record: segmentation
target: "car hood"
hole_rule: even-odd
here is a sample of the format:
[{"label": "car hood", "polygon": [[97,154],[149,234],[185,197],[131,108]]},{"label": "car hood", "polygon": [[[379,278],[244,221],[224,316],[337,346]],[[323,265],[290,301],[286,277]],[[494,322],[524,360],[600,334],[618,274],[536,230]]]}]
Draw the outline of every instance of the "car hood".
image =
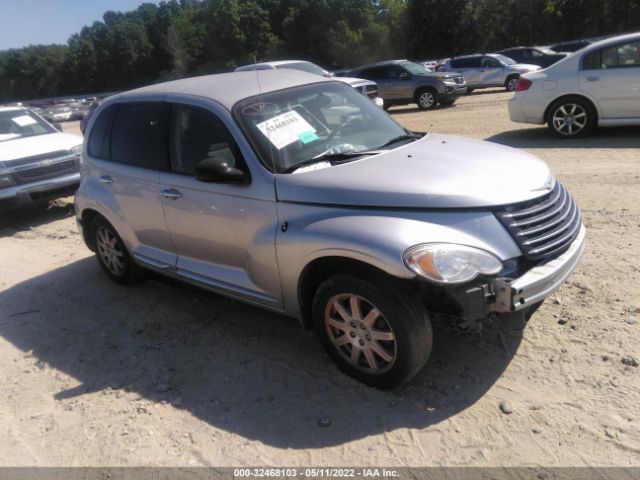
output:
[{"label": "car hood", "polygon": [[55,152],[63,150],[69,150],[78,145],[82,144],[83,140],[80,136],[60,132],[2,141],[0,143],[0,163],[23,158]]},{"label": "car hood", "polygon": [[468,208],[487,207],[521,202],[544,195],[556,184],[547,165],[536,157],[518,150],[484,141],[434,134],[429,134],[422,139],[378,155],[366,157],[347,163],[291,174],[277,174],[277,194],[280,201],[289,202],[362,207],[407,208]]}]

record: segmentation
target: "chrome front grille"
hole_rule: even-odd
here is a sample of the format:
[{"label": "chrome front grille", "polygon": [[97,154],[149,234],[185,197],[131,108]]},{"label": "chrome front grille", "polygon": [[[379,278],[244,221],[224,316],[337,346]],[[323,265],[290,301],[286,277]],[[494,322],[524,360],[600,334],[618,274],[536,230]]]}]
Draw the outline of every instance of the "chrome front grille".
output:
[{"label": "chrome front grille", "polygon": [[79,171],[79,162],[77,157],[67,156],[51,163],[45,161],[37,162],[32,165],[25,165],[15,169],[14,174],[18,184],[27,184],[77,172]]},{"label": "chrome front grille", "polygon": [[521,249],[527,259],[536,261],[556,256],[566,251],[578,235],[581,224],[580,212],[574,200],[560,182],[556,182],[555,188],[548,194],[532,201],[509,206],[495,213],[500,222],[505,226]]}]

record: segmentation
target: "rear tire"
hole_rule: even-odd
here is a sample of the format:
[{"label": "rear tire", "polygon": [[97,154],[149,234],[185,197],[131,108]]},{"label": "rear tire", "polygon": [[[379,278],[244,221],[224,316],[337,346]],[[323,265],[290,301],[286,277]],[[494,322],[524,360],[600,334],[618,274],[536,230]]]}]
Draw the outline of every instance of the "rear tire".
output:
[{"label": "rear tire", "polygon": [[89,238],[91,242],[95,247],[95,251],[98,262],[110,279],[119,284],[126,285],[134,283],[140,280],[144,275],[144,270],[134,263],[124,243],[113,226],[107,220],[102,217],[98,216],[89,224]]},{"label": "rear tire", "polygon": [[511,75],[513,76],[508,77],[505,82],[505,89],[509,92],[515,92],[518,84],[519,76],[515,76]]},{"label": "rear tire", "polygon": [[432,334],[431,323],[424,305],[416,295],[395,285],[374,283],[348,275],[336,275],[325,280],[316,291],[312,307],[313,320],[315,329],[329,355],[343,372],[368,385],[382,389],[394,387],[412,378],[426,364],[432,349]]},{"label": "rear tire", "polygon": [[579,97],[567,97],[554,103],[549,109],[547,116],[547,124],[550,130],[559,137],[564,138],[576,138],[588,135],[597,126],[597,115],[593,106],[587,101]]}]

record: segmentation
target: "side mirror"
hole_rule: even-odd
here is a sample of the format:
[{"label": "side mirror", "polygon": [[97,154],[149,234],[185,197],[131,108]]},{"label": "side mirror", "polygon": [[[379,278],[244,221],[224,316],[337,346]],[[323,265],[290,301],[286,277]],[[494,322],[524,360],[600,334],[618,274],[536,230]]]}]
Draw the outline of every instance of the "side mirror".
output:
[{"label": "side mirror", "polygon": [[410,75],[408,73],[404,72],[400,74],[399,78],[403,80],[408,80],[410,79]]},{"label": "side mirror", "polygon": [[244,172],[229,165],[226,159],[218,157],[211,158],[208,158],[200,162],[196,166],[194,176],[199,181],[210,183],[244,183],[246,180],[246,176]]}]

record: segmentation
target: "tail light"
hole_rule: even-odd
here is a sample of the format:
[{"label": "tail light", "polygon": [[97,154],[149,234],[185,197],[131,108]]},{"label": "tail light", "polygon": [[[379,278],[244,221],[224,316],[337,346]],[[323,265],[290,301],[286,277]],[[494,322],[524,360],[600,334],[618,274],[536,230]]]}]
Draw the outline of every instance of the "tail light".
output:
[{"label": "tail light", "polygon": [[531,87],[533,82],[531,80],[521,77],[520,77],[517,84],[516,88],[516,92],[526,91]]}]

